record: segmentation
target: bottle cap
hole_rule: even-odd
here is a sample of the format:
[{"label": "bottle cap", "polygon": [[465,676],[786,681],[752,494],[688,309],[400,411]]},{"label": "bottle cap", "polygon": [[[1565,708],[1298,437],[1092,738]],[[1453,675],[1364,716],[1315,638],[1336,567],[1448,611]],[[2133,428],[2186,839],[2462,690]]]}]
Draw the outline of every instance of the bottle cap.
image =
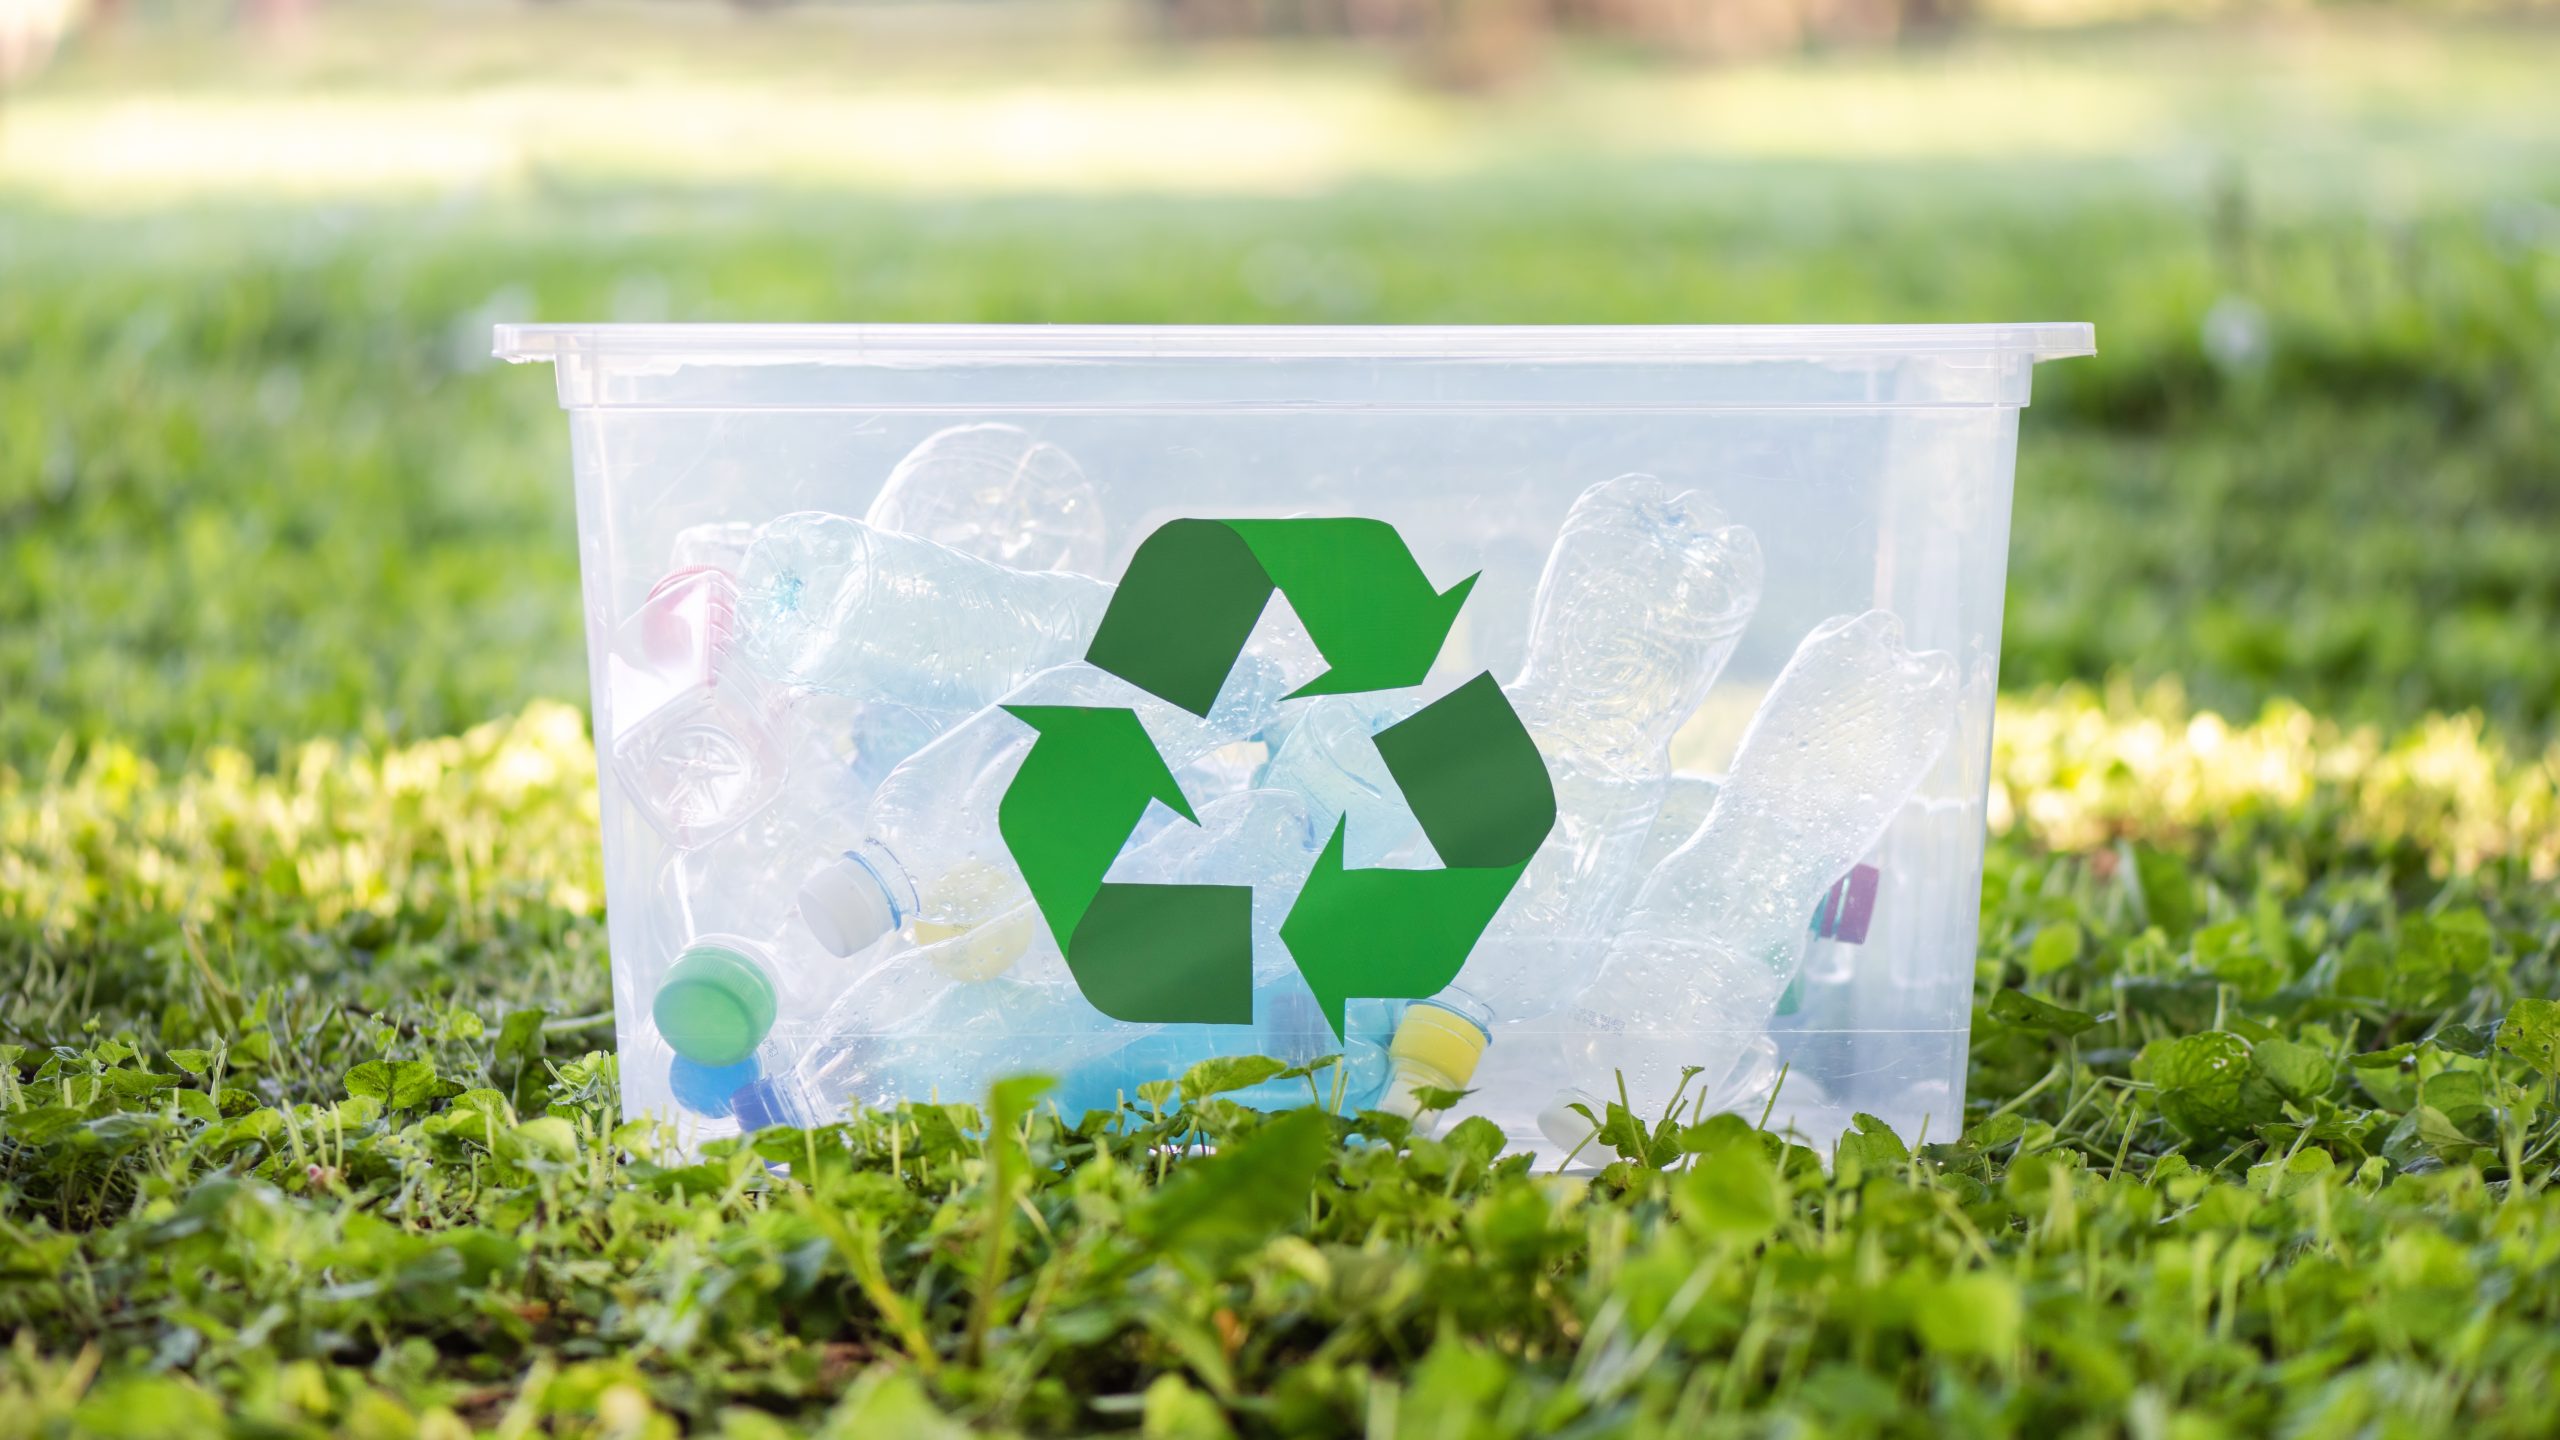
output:
[{"label": "bottle cap", "polygon": [[773,1025],[778,1010],[773,983],[764,965],[743,950],[724,943],[696,943],[681,954],[658,989],[651,1011],[660,1034],[677,1054],[697,1064],[714,1068],[734,1065],[750,1057]]},{"label": "bottle cap", "polygon": [[1450,1005],[1433,1000],[1419,1001],[1407,1008],[1388,1047],[1393,1069],[1387,1089],[1377,1108],[1413,1118],[1423,1109],[1417,1091],[1422,1088],[1464,1089],[1490,1042],[1489,1031],[1475,1019]]},{"label": "bottle cap", "polygon": [[1489,1033],[1475,1020],[1450,1007],[1426,999],[1409,1007],[1401,1020],[1389,1048],[1400,1070],[1421,1068],[1447,1078],[1443,1088],[1462,1088],[1473,1074],[1490,1041]]},{"label": "bottle cap", "polygon": [[803,919],[825,950],[839,957],[853,956],[896,929],[899,919],[891,895],[875,873],[860,861],[848,855],[813,874],[798,893],[798,906]]},{"label": "bottle cap", "polygon": [[754,1055],[732,1065],[716,1067],[702,1065],[678,1054],[671,1062],[669,1074],[670,1090],[677,1103],[693,1113],[715,1119],[726,1118],[733,1112],[732,1098],[739,1089],[757,1080],[762,1072]]},{"label": "bottle cap", "polygon": [[[1542,1136],[1560,1151],[1571,1153],[1584,1145],[1597,1131],[1597,1119],[1606,1115],[1606,1102],[1585,1090],[1570,1088],[1558,1092],[1536,1118],[1536,1124]],[[1584,1106],[1594,1118],[1587,1119],[1571,1107],[1577,1104]]]}]

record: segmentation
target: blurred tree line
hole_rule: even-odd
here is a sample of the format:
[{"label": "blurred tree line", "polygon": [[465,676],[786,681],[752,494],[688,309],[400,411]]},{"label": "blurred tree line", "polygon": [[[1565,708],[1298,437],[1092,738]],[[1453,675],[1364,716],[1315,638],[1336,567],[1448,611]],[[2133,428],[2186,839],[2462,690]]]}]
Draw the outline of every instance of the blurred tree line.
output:
[{"label": "blurred tree line", "polygon": [[1971,24],[2049,28],[2145,21],[2232,19],[2304,13],[2330,8],[2405,12],[2430,16],[2520,17],[2560,13],[2560,0],[1134,0],[1152,14],[1159,34],[1176,41],[1287,37],[1327,37],[1404,46],[1417,56],[1430,78],[1459,87],[1497,83],[1528,68],[1549,42],[1560,37],[1587,37],[1646,53],[1702,62],[1741,60],[1819,49],[1870,48],[1929,39]]},{"label": "blurred tree line", "polygon": [[1436,79],[1455,84],[1494,83],[1528,64],[1551,36],[1580,35],[1619,41],[1644,50],[1701,60],[1748,58],[1817,46],[1873,46],[1945,30],[1973,16],[1980,0],[1141,0],[1154,11],[1163,34],[1179,40],[1274,36],[1328,36],[1412,46]]},{"label": "blurred tree line", "polygon": [[[2148,20],[2234,18],[2341,8],[2400,10],[2429,14],[2519,15],[2560,13],[2560,0],[921,0],[694,0],[744,10],[946,10],[955,15],[1077,7],[1103,13],[1124,9],[1140,33],[1174,44],[1283,39],[1335,40],[1397,49],[1413,57],[1424,77],[1459,89],[1495,85],[1527,70],[1560,37],[1586,37],[1644,53],[1697,61],[1743,60],[1813,49],[1878,47],[1936,36],[1968,24],[2056,26]],[[282,32],[321,6],[325,0],[0,0],[0,85],[34,72],[78,25],[213,13],[254,31]],[[596,5],[598,27],[611,27],[611,5]],[[467,6],[456,4],[454,24],[475,24]],[[526,0],[570,10],[582,0]]]}]

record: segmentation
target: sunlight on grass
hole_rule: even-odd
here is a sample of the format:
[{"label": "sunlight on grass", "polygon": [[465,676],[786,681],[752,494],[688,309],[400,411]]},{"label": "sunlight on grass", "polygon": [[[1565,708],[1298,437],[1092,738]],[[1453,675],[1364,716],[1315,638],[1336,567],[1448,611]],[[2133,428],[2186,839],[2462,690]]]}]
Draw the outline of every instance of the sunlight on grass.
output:
[{"label": "sunlight on grass", "polygon": [[261,771],[240,751],[214,749],[188,771],[170,777],[126,747],[101,745],[74,765],[66,746],[48,773],[28,782],[0,768],[0,913],[63,939],[116,918],[156,915],[187,925],[222,926],[250,894],[306,907],[309,922],[328,928],[362,915],[430,915],[449,922],[459,939],[487,939],[498,913],[546,910],[589,916],[601,910],[594,761],[580,711],[547,701],[456,736],[378,751],[323,739],[302,744],[275,770]]},{"label": "sunlight on grass", "polygon": [[[331,927],[363,915],[436,916],[465,941],[487,938],[502,912],[599,913],[594,759],[579,711],[551,701],[457,736],[386,749],[315,740],[263,772],[237,751],[215,750],[185,772],[169,776],[121,745],[100,746],[74,765],[66,749],[42,776],[0,775],[0,914],[65,938],[109,920],[155,915],[191,925],[219,925],[254,889],[305,906],[311,922]],[[2169,686],[2140,698],[2072,688],[2003,701],[1995,739],[1991,828],[2058,851],[2094,851],[2127,836],[2176,846],[2259,817],[2320,821],[2344,845],[2422,846],[2440,874],[2514,860],[2538,879],[2560,874],[2560,741],[2538,756],[2514,751],[2473,717],[2433,717],[2397,736],[2336,725],[2283,702],[2248,724],[2188,709]]]},{"label": "sunlight on grass", "polygon": [[2536,755],[2514,751],[2475,715],[2433,716],[2395,737],[2370,726],[2344,727],[2288,702],[2276,702],[2252,723],[2236,724],[2216,714],[2189,710],[2172,684],[2139,698],[2073,686],[2032,698],[2003,700],[1995,730],[1990,822],[1995,834],[2021,830],[2040,845],[2086,851],[2127,836],[2172,840],[2268,814],[2321,816],[2343,843],[2423,848],[2435,873],[2467,872],[2492,861],[2517,860],[2537,880],[2560,875],[2560,741]]}]

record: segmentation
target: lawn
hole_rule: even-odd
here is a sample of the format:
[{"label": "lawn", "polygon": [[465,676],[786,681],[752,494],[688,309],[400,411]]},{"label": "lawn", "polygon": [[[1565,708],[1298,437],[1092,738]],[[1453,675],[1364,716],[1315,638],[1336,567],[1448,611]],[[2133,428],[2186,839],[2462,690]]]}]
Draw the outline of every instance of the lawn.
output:
[{"label": "lawn", "polygon": [[[17,972],[0,1025],[0,1435],[405,1434],[1709,1434],[2552,1435],[2560,1419],[2560,704],[2560,117],[2534,99],[2560,34],[2525,26],[2419,29],[2385,17],[2266,30],[1981,38],[1897,57],[1842,55],[1703,74],[1569,53],[1513,97],[1433,97],[1379,62],[1320,53],[1152,56],[1066,26],[1063,80],[1023,83],[978,54],[911,69],[913,38],[795,13],[743,28],[643,9],[610,12],[628,45],[577,49],[596,12],[488,10],[467,36],[400,8],[255,52],[219,36],[94,35],[0,111],[0,958]],[[1223,1102],[1210,1072],[1107,1124],[1044,1112],[1030,1087],[682,1157],[619,1120],[565,449],[547,378],[486,360],[497,318],[1692,321],[2090,318],[2102,355],[2044,371],[2024,426],[1966,1133],[1805,1138],[1615,1116],[1598,1174],[1545,1175],[1473,1128],[1413,1139],[1384,1117],[1263,1117]],[[881,82],[840,83],[854,57],[902,59]]]}]

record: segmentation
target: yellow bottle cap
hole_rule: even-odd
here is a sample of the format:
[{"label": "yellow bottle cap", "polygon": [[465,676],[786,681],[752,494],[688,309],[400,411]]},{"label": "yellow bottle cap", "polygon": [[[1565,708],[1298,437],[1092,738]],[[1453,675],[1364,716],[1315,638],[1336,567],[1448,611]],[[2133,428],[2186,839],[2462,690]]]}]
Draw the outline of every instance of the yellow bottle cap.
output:
[{"label": "yellow bottle cap", "polygon": [[1462,1088],[1472,1076],[1490,1041],[1485,1029],[1459,1012],[1429,1000],[1410,1005],[1402,1018],[1388,1049],[1402,1073],[1418,1068],[1434,1071],[1447,1080],[1443,1088]]}]

